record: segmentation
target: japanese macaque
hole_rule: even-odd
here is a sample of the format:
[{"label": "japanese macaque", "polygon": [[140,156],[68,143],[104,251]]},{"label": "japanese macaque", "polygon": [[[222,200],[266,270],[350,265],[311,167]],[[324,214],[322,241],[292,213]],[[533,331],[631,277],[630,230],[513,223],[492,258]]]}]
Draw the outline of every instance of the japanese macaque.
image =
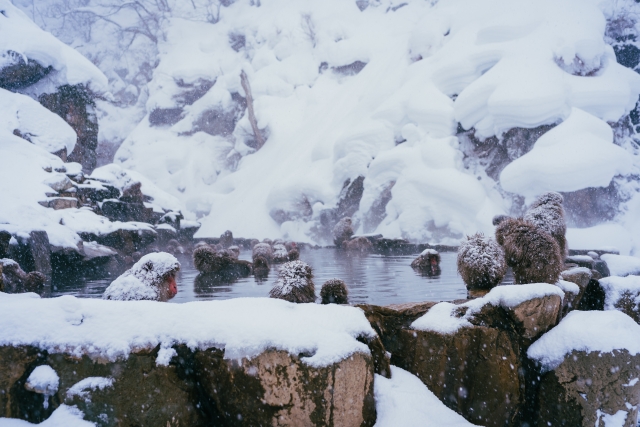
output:
[{"label": "japanese macaque", "polygon": [[234,244],[234,240],[232,232],[230,230],[226,230],[220,237],[219,243],[224,247],[222,248],[228,248]]},{"label": "japanese macaque", "polygon": [[313,282],[313,273],[311,267],[307,264],[301,261],[292,261],[283,264],[279,272],[278,279],[269,293],[269,297],[281,299],[295,303],[311,303],[315,302],[315,286]]},{"label": "japanese macaque", "polygon": [[566,237],[566,228],[565,213],[563,207],[563,196],[556,192],[548,192],[538,197],[529,208],[525,214],[523,219],[535,225],[552,236],[557,242],[562,256],[566,258],[568,251]]},{"label": "japanese macaque", "polygon": [[299,251],[297,247],[292,247],[288,252],[288,257],[289,261],[293,261],[298,260],[300,255]]},{"label": "japanese macaque", "polygon": [[240,249],[238,246],[232,245],[234,246],[231,246],[227,249],[230,254],[233,258],[237,260],[239,258],[240,254]]},{"label": "japanese macaque", "polygon": [[348,295],[348,290],[346,286],[345,282],[339,279],[330,279],[323,284],[320,293],[321,300],[321,304],[349,304]]},{"label": "japanese macaque", "polygon": [[333,229],[333,234],[334,244],[338,247],[342,247],[343,242],[350,240],[354,233],[353,231],[351,218],[345,217],[336,224]]},{"label": "japanese macaque", "polygon": [[477,233],[472,236],[467,236],[467,239],[462,242],[458,250],[457,259],[457,265],[458,271],[466,285],[469,298],[475,298],[485,295],[491,289],[499,284],[505,276],[507,268],[505,261],[504,251],[493,239],[486,237],[481,233]]},{"label": "japanese macaque", "polygon": [[264,242],[256,244],[253,248],[252,257],[255,261],[256,256],[263,256],[270,264],[273,260],[273,250],[270,244]]},{"label": "japanese macaque", "polygon": [[504,251],[506,264],[513,269],[515,284],[540,283],[546,283],[555,284],[558,280],[560,272],[564,269],[564,258],[561,254],[557,241],[549,234],[539,227],[523,219],[505,217],[498,225],[495,232],[497,243],[501,245]]},{"label": "japanese macaque", "polygon": [[234,251],[226,249],[216,250],[210,246],[203,245],[195,249],[193,253],[193,260],[195,268],[201,273],[208,274],[216,274],[231,279],[241,277],[245,277],[251,274],[252,270],[251,264],[248,261],[238,260]]},{"label": "japanese macaque", "polygon": [[162,252],[146,254],[128,270],[120,276],[108,286],[102,298],[108,300],[144,300],[167,301],[175,296],[178,292],[176,281],[176,275],[180,268],[180,263],[173,255]]},{"label": "japanese macaque", "polygon": [[268,260],[264,256],[258,255],[253,257],[253,271],[255,276],[260,277],[264,277],[268,275],[270,268]]},{"label": "japanese macaque", "polygon": [[43,290],[46,279],[45,275],[36,271],[27,273],[23,271],[17,262],[13,260],[4,258],[5,259],[0,259],[0,264],[2,268],[0,272],[2,277],[1,281],[3,284],[4,288],[3,292],[10,293],[15,293],[34,292],[38,293]]},{"label": "japanese macaque", "polygon": [[364,253],[369,252],[373,248],[373,244],[365,237],[359,236],[361,237],[356,237],[350,240],[343,241],[341,246],[343,250],[355,252],[359,252]]},{"label": "japanese macaque", "polygon": [[440,266],[441,258],[440,254],[436,250],[430,249],[425,249],[417,258],[412,261],[411,266],[414,269],[418,271],[423,275],[430,276],[437,276],[441,274],[441,270]]},{"label": "japanese macaque", "polygon": [[172,254],[179,254],[177,253],[183,254],[185,251],[181,244],[176,239],[172,239],[167,242],[166,251]]},{"label": "japanese macaque", "polygon": [[287,250],[284,244],[279,243],[273,245],[273,262],[278,263],[285,262],[289,261],[289,255]]}]

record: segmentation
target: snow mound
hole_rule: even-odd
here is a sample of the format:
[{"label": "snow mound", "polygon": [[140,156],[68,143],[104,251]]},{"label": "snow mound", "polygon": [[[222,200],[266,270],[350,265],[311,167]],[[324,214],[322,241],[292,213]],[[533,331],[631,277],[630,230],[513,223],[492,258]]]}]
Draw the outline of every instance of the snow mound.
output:
[{"label": "snow mound", "polygon": [[0,68],[11,64],[12,56],[6,52],[14,52],[23,57],[24,63],[28,59],[34,60],[45,68],[51,66],[54,70],[37,83],[27,90],[35,95],[53,92],[60,86],[66,84],[73,85],[84,84],[96,93],[102,93],[107,90],[108,82],[106,76],[86,58],[74,49],[64,44],[49,33],[44,31],[8,0],[0,0],[0,7],[3,12],[0,18],[0,51],[2,55],[0,59]]},{"label": "snow mound", "polygon": [[540,363],[545,370],[552,370],[561,364],[565,357],[573,351],[598,352],[611,352],[615,350],[626,350],[633,355],[640,353],[640,325],[636,324],[629,316],[618,311],[572,311],[555,327],[545,334],[528,349],[528,357]]},{"label": "snow mound", "polygon": [[48,365],[41,365],[34,369],[27,379],[25,386],[29,389],[37,393],[48,395],[52,395],[57,392],[59,384],[59,377],[55,371]]},{"label": "snow mound", "polygon": [[51,112],[34,100],[27,96],[0,89],[0,112],[2,119],[2,125],[5,131],[14,134],[14,130],[18,130],[22,136],[30,142],[44,149],[48,152],[53,153],[66,149],[67,154],[71,154],[75,146],[77,137],[73,129],[59,116]]},{"label": "snow mound", "polygon": [[414,375],[398,367],[391,366],[391,379],[375,374],[374,389],[376,403],[377,419],[375,427],[470,427],[474,425],[465,420],[462,416],[447,407]]},{"label": "snow mound", "polygon": [[129,269],[109,285],[103,295],[103,299],[108,300],[119,300],[123,301],[138,300],[157,300],[161,297],[159,288],[168,273],[175,272],[180,269],[180,263],[173,255],[162,252],[158,253],[151,253],[144,256]]},{"label": "snow mound", "polygon": [[627,151],[613,143],[613,131],[606,122],[577,108],[573,108],[569,117],[560,124],[539,138],[531,151],[510,163],[500,174],[500,183],[505,190],[522,195],[529,200],[541,193],[552,191],[570,192],[590,187],[607,187],[614,176],[630,172],[631,159]]},{"label": "snow mound", "polygon": [[585,228],[568,228],[566,237],[568,242],[568,247],[572,249],[591,250],[603,250],[607,251],[618,252],[622,255],[628,255],[630,252],[634,243],[627,227],[614,223],[605,223],[593,227]]},{"label": "snow mound", "polygon": [[86,401],[90,401],[89,396],[90,392],[97,389],[102,390],[108,387],[112,387],[114,382],[113,378],[97,377],[87,377],[75,384],[67,390],[67,397],[71,398],[74,396],[78,396],[86,400]]},{"label": "snow mound", "polygon": [[192,302],[181,304],[169,304],[152,301],[109,301],[68,297],[41,299],[34,294],[22,294],[12,295],[0,293],[0,345],[32,345],[53,353],[67,353],[79,357],[83,355],[115,361],[137,350],[154,348],[159,345],[168,352],[173,345],[185,344],[194,350],[214,347],[225,350],[225,358],[232,359],[255,356],[270,348],[287,351],[291,354],[307,353],[312,355],[302,359],[312,366],[325,366],[339,361],[356,352],[369,353],[367,346],[356,339],[360,336],[374,337],[375,333],[361,309],[349,306],[308,304],[293,304],[279,299],[261,298],[240,298],[221,301]]},{"label": "snow mound", "polygon": [[613,276],[600,279],[599,282],[605,293],[605,310],[617,310],[615,305],[625,293],[630,297],[637,307],[640,302],[640,276],[617,277]]},{"label": "snow mound", "polygon": [[96,427],[95,423],[83,421],[84,413],[74,406],[69,406],[62,404],[54,411],[48,419],[38,424],[33,424],[29,422],[17,419],[0,418],[0,427],[30,427],[34,426],[45,427]]},{"label": "snow mound", "polygon": [[442,334],[452,334],[463,328],[472,326],[468,319],[474,314],[479,312],[484,306],[489,304],[496,307],[513,308],[526,301],[551,295],[557,295],[564,299],[564,292],[559,286],[543,283],[534,284],[497,286],[484,296],[458,305],[447,302],[442,302],[435,305],[426,313],[411,324],[411,329],[426,331],[433,331]]},{"label": "snow mound", "polygon": [[629,256],[610,254],[603,254],[600,258],[606,262],[612,276],[619,276],[640,275],[640,258],[633,256]]}]

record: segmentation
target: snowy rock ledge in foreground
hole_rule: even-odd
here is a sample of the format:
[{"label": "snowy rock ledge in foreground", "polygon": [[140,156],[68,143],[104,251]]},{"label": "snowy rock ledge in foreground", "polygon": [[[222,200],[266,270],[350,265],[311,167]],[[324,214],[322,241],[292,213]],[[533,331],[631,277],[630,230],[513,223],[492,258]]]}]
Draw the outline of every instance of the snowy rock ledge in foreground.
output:
[{"label": "snowy rock ledge in foreground", "polygon": [[[502,427],[506,425],[518,425],[523,419],[526,408],[525,398],[530,382],[526,376],[526,349],[537,338],[557,324],[562,309],[564,292],[557,286],[548,284],[531,284],[527,285],[497,286],[485,296],[460,304],[445,302],[421,308],[417,304],[415,309],[426,313],[409,323],[387,310],[380,318],[384,330],[381,334],[386,348],[392,352],[391,363],[414,374],[446,405],[462,415],[468,422],[489,427]],[[372,324],[378,324],[375,320],[376,315],[371,310],[366,312]],[[391,325],[395,322],[405,322],[399,329]],[[404,307],[401,312],[409,314],[412,308]]]},{"label": "snowy rock ledge in foreground", "polygon": [[[374,365],[370,350],[365,343],[377,336],[360,309],[336,305],[294,304],[275,299],[251,298],[179,304],[166,304],[149,301],[111,301],[80,299],[68,296],[52,299],[41,299],[34,294],[11,295],[0,293],[0,400],[0,417],[20,418],[35,422],[46,420],[61,404],[77,406],[89,421],[108,426],[125,417],[131,425],[176,426],[199,426],[216,419],[223,425],[286,425],[366,426],[375,423],[375,404],[373,396]],[[45,409],[42,394],[26,391],[23,384],[35,368],[47,364],[59,378],[58,388]],[[106,387],[87,387],[88,378],[103,378]]]},{"label": "snowy rock ledge in foreground", "polygon": [[617,311],[589,312],[573,311],[559,325],[543,336],[528,349],[528,356],[540,365],[544,373],[541,377],[537,406],[539,410],[537,425],[560,425],[589,427],[614,425],[621,427],[635,427],[640,395],[640,327],[628,316]]}]

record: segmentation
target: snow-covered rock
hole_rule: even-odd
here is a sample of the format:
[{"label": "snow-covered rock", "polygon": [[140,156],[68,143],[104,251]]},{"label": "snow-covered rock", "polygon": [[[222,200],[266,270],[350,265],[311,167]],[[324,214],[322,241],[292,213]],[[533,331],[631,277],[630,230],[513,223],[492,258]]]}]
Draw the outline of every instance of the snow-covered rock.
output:
[{"label": "snow-covered rock", "polygon": [[606,262],[612,276],[617,276],[640,275],[640,258],[636,256],[629,256],[610,254],[604,254],[600,257]]},{"label": "snow-covered rock", "polygon": [[34,426],[45,427],[95,427],[97,423],[89,422],[84,420],[84,414],[76,407],[62,404],[54,411],[48,419],[38,424],[34,424],[23,420],[11,418],[0,418],[0,426],[5,427],[30,427]]}]

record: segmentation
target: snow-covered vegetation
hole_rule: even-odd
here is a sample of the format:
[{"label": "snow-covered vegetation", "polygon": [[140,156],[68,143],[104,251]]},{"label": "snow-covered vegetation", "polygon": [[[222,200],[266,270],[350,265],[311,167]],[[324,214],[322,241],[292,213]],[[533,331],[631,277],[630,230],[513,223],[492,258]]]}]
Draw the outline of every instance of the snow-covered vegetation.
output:
[{"label": "snow-covered vegetation", "polygon": [[[203,218],[199,237],[214,237],[229,229],[244,237],[283,237],[301,241],[330,242],[330,226],[344,214],[353,217],[355,233],[371,232],[433,243],[457,244],[466,233],[491,232],[490,217],[502,213],[520,213],[523,204],[546,190],[568,193],[569,226],[586,233],[587,246],[616,246],[626,255],[638,248],[638,162],[633,116],[640,89],[640,78],[628,61],[617,62],[614,50],[635,41],[638,5],[631,1],[526,1],[515,5],[505,0],[456,0],[396,2],[389,0],[287,2],[283,1],[141,1],[120,6],[117,2],[56,0],[40,6],[28,0],[14,0],[37,23],[86,55],[108,75],[111,95],[97,101],[102,147],[118,148],[114,161],[143,175],[181,202],[188,219]],[[341,203],[346,187],[359,183],[348,207]],[[605,226],[614,232],[603,235],[598,227]],[[581,234],[574,241],[580,245],[586,239]]]}]

